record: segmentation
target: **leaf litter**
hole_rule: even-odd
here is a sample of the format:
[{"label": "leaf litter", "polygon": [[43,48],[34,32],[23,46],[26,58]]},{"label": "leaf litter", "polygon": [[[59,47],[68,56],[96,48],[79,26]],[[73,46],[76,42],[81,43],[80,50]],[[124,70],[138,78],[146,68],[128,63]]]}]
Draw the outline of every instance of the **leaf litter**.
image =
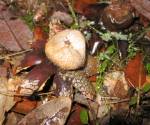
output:
[{"label": "leaf litter", "polygon": [[[31,0],[28,2],[13,0],[3,0],[0,4],[0,26],[2,30],[0,32],[0,77],[1,83],[0,96],[2,99],[0,106],[1,115],[0,124],[11,124],[12,119],[12,124],[25,125],[32,125],[36,124],[47,125],[59,124],[57,125],[72,124],[100,124],[105,125],[110,123],[116,125],[115,121],[117,120],[118,124],[124,124],[131,125],[140,124],[146,125],[145,120],[149,121],[149,87],[149,47],[149,42],[148,11],[147,4],[150,2],[142,0],[140,5],[140,1],[134,1],[108,0],[104,1],[90,0],[73,1],[69,0],[49,1],[46,0],[42,2],[35,0]],[[55,37],[65,29],[70,30],[78,30],[84,35],[85,39],[86,51],[85,64],[71,71],[61,67],[54,61],[48,59],[45,53],[45,47],[50,39],[55,39]],[[56,54],[62,50],[61,49],[55,52],[58,61],[65,56],[68,61],[70,57],[66,55],[71,52],[70,56],[75,54],[73,48],[77,45],[68,38],[72,35],[68,36],[64,36],[64,45],[60,41],[55,43],[60,47],[65,48],[66,54],[61,57]],[[75,120],[77,116],[81,120]],[[82,52],[77,49],[76,52]],[[20,13],[16,12],[20,9]],[[33,30],[31,31],[28,26]],[[21,18],[21,16],[26,18]]]}]

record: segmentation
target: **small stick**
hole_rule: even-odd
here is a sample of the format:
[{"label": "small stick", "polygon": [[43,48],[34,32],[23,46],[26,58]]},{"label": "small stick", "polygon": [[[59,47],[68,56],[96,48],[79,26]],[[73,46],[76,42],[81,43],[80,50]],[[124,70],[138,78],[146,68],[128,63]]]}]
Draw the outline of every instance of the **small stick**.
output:
[{"label": "small stick", "polygon": [[25,53],[28,52],[32,51],[34,49],[29,49],[27,50],[21,51],[14,53],[10,54],[0,57],[0,60],[6,59],[10,57],[20,55]]},{"label": "small stick", "polygon": [[129,102],[130,99],[126,98],[128,99],[122,99],[117,101],[111,102],[109,103],[113,104],[126,102]]},{"label": "small stick", "polygon": [[[20,97],[28,97],[32,95],[32,93],[30,94],[18,94],[15,92],[1,92],[0,90],[0,94],[3,95],[13,97],[13,96]],[[40,96],[49,95],[50,95],[54,92],[52,91],[44,93],[37,94]]]}]

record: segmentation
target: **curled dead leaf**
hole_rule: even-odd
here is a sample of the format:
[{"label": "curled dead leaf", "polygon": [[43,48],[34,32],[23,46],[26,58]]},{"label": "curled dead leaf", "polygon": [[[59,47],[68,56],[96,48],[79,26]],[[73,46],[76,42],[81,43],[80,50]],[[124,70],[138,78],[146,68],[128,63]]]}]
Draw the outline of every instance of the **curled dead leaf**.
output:
[{"label": "curled dead leaf", "polygon": [[41,54],[39,54],[39,52],[32,51],[32,52],[27,53],[24,58],[21,62],[20,66],[18,66],[17,71],[18,72],[22,71],[21,70],[29,68],[29,67],[37,65],[42,63],[45,57]]},{"label": "curled dead leaf", "polygon": [[35,67],[27,74],[26,78],[25,78],[20,86],[20,93],[25,94],[31,94],[36,90],[42,90],[44,85],[45,85],[46,81],[53,75],[54,75],[56,71],[56,67],[51,63],[47,60],[46,61],[40,64]]}]

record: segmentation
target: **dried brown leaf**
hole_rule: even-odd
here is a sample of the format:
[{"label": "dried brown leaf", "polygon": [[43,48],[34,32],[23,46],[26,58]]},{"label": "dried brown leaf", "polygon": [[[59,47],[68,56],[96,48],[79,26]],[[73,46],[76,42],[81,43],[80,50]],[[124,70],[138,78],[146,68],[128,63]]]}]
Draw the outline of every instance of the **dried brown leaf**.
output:
[{"label": "dried brown leaf", "polygon": [[128,82],[130,86],[135,87],[135,88],[138,87],[142,86],[146,81],[146,73],[144,69],[144,65],[142,61],[143,58],[141,54],[138,53],[134,58],[129,61],[125,69],[125,75]]},{"label": "dried brown leaf", "polygon": [[4,78],[0,77],[0,101],[1,99],[0,104],[0,115],[1,113],[0,118],[0,125],[2,124],[5,118],[5,112],[9,111],[14,105],[15,104],[14,97],[12,96],[13,97],[5,95],[9,90],[11,86],[12,89],[11,85],[10,87],[6,78]]},{"label": "dried brown leaf", "polygon": [[42,105],[41,105],[31,112],[24,117],[18,124],[19,125],[47,125],[45,124],[54,125],[64,125],[69,114],[71,107],[71,102],[72,102],[70,98],[66,97],[60,97],[49,101],[46,103]]},{"label": "dried brown leaf", "polygon": [[37,101],[32,101],[27,99],[23,99],[22,101],[17,102],[15,106],[13,107],[12,111],[17,112],[21,114],[27,114],[28,113],[37,107]]},{"label": "dried brown leaf", "polygon": [[20,66],[18,66],[18,72],[22,70],[23,69],[25,69],[35,65],[41,64],[45,58],[44,55],[43,55],[36,51],[32,51],[32,52],[27,53],[24,58],[21,62]]},{"label": "dried brown leaf", "polygon": [[[10,51],[20,51],[24,49],[29,49],[30,47],[28,43],[32,38],[32,33],[29,29],[27,25],[20,19],[15,17],[14,16],[7,8],[3,9],[1,7],[0,12],[0,29],[4,29],[2,30],[0,30],[0,45],[1,45]],[[2,6],[1,4],[0,6]]]},{"label": "dried brown leaf", "polygon": [[125,81],[125,76],[124,72],[118,71],[114,71],[116,72],[113,72],[106,74],[104,82],[104,86],[107,87],[107,91],[110,96],[113,96],[121,98],[125,98],[127,96],[128,92],[128,85],[126,79]]}]

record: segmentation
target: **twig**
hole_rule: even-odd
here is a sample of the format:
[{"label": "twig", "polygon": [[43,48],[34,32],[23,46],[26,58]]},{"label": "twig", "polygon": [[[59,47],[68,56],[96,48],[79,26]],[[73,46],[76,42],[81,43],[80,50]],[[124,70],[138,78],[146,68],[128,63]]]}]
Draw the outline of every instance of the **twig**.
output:
[{"label": "twig", "polygon": [[100,97],[100,99],[101,101],[106,100],[120,100],[120,98],[116,97],[102,96],[104,97]]},{"label": "twig", "polygon": [[140,67],[138,68],[140,68],[139,72],[139,76],[138,83],[139,83],[138,87],[137,100],[137,110],[139,108],[140,100],[141,90],[140,92],[141,87],[141,83],[142,75],[142,61],[140,61]]},{"label": "twig", "polygon": [[76,15],[72,6],[69,0],[66,0],[67,3],[72,16],[74,20],[76,26],[80,25],[78,23],[78,21]]},{"label": "twig", "polygon": [[0,57],[0,60],[6,59],[11,57],[14,56],[20,55],[30,51],[32,51],[32,49],[28,49],[28,50],[21,51],[14,53],[10,54]]},{"label": "twig", "polygon": [[127,98],[128,99],[122,99],[117,101],[111,102],[109,103],[114,104],[119,103],[128,102],[131,100]]},{"label": "twig", "polygon": [[[32,95],[32,93],[28,94],[18,94],[15,92],[1,92],[0,90],[0,94],[3,95],[13,97],[13,96],[20,97],[28,97]],[[44,93],[37,94],[40,96],[49,95],[50,95],[54,92],[52,91]]]}]

